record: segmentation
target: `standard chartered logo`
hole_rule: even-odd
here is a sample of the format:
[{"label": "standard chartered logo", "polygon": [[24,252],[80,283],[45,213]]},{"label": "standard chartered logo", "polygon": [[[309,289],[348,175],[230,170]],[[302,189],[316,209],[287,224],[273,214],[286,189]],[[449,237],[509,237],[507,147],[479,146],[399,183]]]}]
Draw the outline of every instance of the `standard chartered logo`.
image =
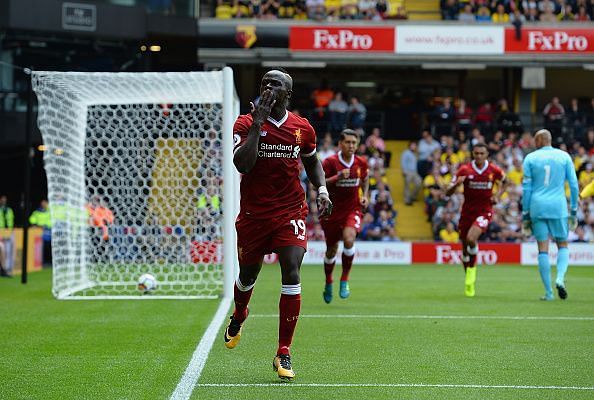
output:
[{"label": "standard chartered logo", "polygon": [[301,149],[299,145],[282,144],[270,144],[261,142],[259,148],[258,157],[265,158],[287,158],[294,159],[298,158],[300,153]]}]

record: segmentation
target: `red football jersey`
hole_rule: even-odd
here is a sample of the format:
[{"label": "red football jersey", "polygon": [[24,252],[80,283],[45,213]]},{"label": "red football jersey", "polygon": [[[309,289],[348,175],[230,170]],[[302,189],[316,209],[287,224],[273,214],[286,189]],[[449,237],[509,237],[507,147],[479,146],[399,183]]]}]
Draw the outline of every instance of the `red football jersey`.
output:
[{"label": "red football jersey", "polygon": [[333,205],[333,211],[329,219],[334,220],[338,220],[347,216],[354,211],[361,209],[359,189],[361,183],[368,175],[368,162],[363,158],[355,155],[349,164],[342,157],[340,152],[323,160],[323,167],[327,178],[335,176],[343,169],[350,169],[349,178],[340,178],[334,185],[328,185],[329,194]]},{"label": "red football jersey", "polygon": [[474,161],[471,162],[461,165],[456,173],[456,177],[466,176],[464,183],[464,203],[462,209],[462,214],[479,214],[483,212],[490,212],[492,208],[491,200],[494,186],[496,182],[500,182],[505,176],[504,172],[497,166],[487,161],[481,170],[476,166]]},{"label": "red football jersey", "polygon": [[[279,122],[270,117],[262,124],[258,146],[258,158],[253,168],[247,173],[242,175],[240,189],[241,196],[240,207],[240,213],[254,218],[268,218],[286,214],[290,214],[303,207],[307,207],[305,200],[305,194],[299,179],[300,171],[299,162],[299,156],[315,156],[316,150],[316,138],[315,131],[306,119],[287,111],[284,117]],[[240,115],[234,124],[234,152],[247,141],[248,132],[253,122],[251,114]]]}]

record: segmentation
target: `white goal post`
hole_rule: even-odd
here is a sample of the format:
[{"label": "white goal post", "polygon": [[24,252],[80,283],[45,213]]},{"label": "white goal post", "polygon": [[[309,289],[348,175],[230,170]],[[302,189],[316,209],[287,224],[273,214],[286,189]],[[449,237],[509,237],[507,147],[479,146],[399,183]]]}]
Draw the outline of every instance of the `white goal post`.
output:
[{"label": "white goal post", "polygon": [[[208,72],[130,73],[32,72],[32,84],[38,99],[38,123],[45,147],[44,158],[52,223],[53,293],[57,299],[139,299],[232,297],[236,269],[235,220],[239,204],[238,175],[233,165],[233,123],[239,112],[239,105],[234,87],[232,70],[227,67],[220,71]],[[138,278],[146,272],[156,276],[157,288],[146,294],[137,289]]]}]

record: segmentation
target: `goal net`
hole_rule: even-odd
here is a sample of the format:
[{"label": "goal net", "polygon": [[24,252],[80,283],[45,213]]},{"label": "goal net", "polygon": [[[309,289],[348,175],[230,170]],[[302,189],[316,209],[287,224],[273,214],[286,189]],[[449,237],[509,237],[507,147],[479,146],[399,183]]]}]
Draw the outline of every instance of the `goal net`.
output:
[{"label": "goal net", "polygon": [[[46,149],[44,157],[52,222],[53,293],[58,299],[112,298],[209,298],[231,294],[236,256],[233,222],[237,211],[238,179],[232,164],[232,126],[238,110],[231,69],[215,72],[161,73],[112,73],[34,72],[32,79],[39,104],[38,122]],[[146,294],[137,288],[138,278],[147,272],[156,278],[158,288]]]}]

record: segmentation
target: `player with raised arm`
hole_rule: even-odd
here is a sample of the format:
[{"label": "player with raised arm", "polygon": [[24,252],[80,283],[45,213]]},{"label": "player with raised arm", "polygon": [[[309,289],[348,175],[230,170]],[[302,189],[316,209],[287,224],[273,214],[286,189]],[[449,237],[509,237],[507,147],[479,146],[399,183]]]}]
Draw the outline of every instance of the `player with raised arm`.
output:
[{"label": "player with raised arm", "polygon": [[[552,135],[548,130],[543,129],[536,132],[534,139],[537,150],[527,155],[523,163],[523,190],[522,207],[523,230],[526,235],[533,234],[537,241],[538,249],[538,263],[540,275],[545,288],[545,294],[540,300],[553,300],[549,255],[549,235],[556,241],[558,249],[557,260],[556,288],[561,299],[566,299],[568,295],[565,285],[565,276],[568,268],[569,258],[569,252],[567,240],[569,229],[573,230],[577,227],[578,183],[574,165],[568,153],[552,147]],[[565,191],[565,181],[569,182],[570,194],[570,211],[569,216]]]},{"label": "player with raised arm", "polygon": [[[349,276],[355,254],[354,244],[357,234],[361,231],[362,209],[367,207],[369,203],[369,188],[368,165],[365,159],[354,154],[359,144],[359,135],[355,130],[346,129],[341,132],[339,144],[340,149],[338,153],[323,160],[323,166],[330,195],[336,210],[331,215],[321,220],[321,224],[325,234],[326,242],[326,251],[324,261],[324,268],[326,280],[323,296],[325,303],[331,303],[333,296],[333,280],[332,275],[335,264],[339,241],[343,240],[344,247],[342,253],[342,271],[339,294],[341,298],[346,299],[350,296]],[[362,196],[359,195],[362,189]]]},{"label": "player with raised arm", "polygon": [[286,71],[275,69],[269,71],[263,76],[260,87],[260,99],[257,105],[252,104],[251,113],[239,116],[234,125],[234,164],[242,176],[240,190],[241,194],[240,211],[236,223],[239,266],[239,275],[235,283],[234,294],[235,309],[224,334],[225,346],[232,349],[238,344],[242,331],[242,326],[248,315],[248,304],[265,255],[273,252],[278,253],[281,271],[282,283],[279,307],[279,334],[278,347],[272,366],[281,379],[292,380],[295,375],[291,365],[290,347],[299,315],[301,302],[300,268],[307,246],[305,218],[308,212],[304,192],[299,179],[299,158],[302,162],[310,181],[318,191],[318,204],[321,217],[329,215],[332,209],[321,163],[316,156],[316,136],[314,130],[307,120],[288,111],[287,106],[292,94],[292,78]]},{"label": "player with raised arm", "polygon": [[[505,173],[496,165],[488,162],[488,148],[483,142],[473,145],[472,153],[473,161],[460,166],[454,179],[446,191],[446,196],[451,196],[461,184],[464,188],[464,201],[459,222],[459,231],[463,250],[462,260],[465,272],[465,296],[470,297],[475,297],[476,267],[476,259],[478,252],[478,239],[487,229],[492,217],[492,205],[499,200],[506,187]],[[499,189],[494,197],[493,190],[496,185]]]}]

